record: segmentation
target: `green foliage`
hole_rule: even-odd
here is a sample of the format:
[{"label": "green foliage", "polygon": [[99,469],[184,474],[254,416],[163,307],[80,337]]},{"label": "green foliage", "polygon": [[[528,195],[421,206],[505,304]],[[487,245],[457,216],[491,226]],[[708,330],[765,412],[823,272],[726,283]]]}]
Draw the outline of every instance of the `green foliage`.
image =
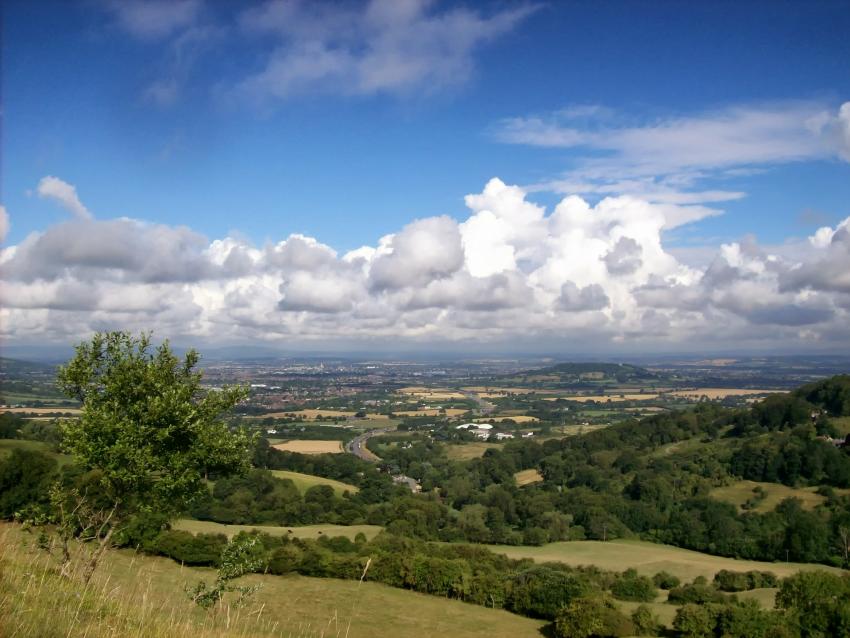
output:
[{"label": "green foliage", "polygon": [[777,608],[788,610],[798,625],[802,638],[818,638],[832,636],[847,635],[848,605],[850,598],[850,577],[821,572],[812,571],[799,573],[783,580],[776,598]]},{"label": "green foliage", "polygon": [[643,602],[651,602],[657,597],[658,592],[650,578],[638,575],[635,570],[631,569],[623,573],[611,586],[611,591],[615,598],[626,601]]},{"label": "green foliage", "polygon": [[754,570],[745,572],[736,572],[728,570],[721,570],[714,575],[714,583],[719,590],[727,592],[733,592],[746,591],[758,588],[776,587],[778,580],[773,572],[759,571]]},{"label": "green foliage", "polygon": [[0,458],[0,518],[10,518],[22,510],[45,505],[48,500],[48,488],[56,476],[57,463],[52,457],[40,452],[17,448],[13,448],[9,456],[5,458]]},{"label": "green foliage", "polygon": [[260,585],[236,585],[231,582],[244,575],[258,571],[264,566],[265,561],[260,540],[256,535],[238,534],[233,540],[226,544],[220,556],[218,563],[217,577],[213,583],[208,585],[206,581],[200,581],[194,586],[186,589],[187,594],[198,605],[203,608],[208,609],[222,602],[225,594],[235,591],[238,595],[233,604],[238,607],[242,605],[259,589]]},{"label": "green foliage", "polygon": [[681,584],[681,580],[676,576],[665,571],[660,571],[655,574],[652,579],[655,586],[661,589],[668,590],[677,587]]},{"label": "green foliage", "polygon": [[631,621],[634,627],[636,635],[641,636],[655,636],[661,626],[659,619],[654,615],[649,607],[645,605],[639,605],[631,615]]},{"label": "green foliage", "polygon": [[227,538],[221,534],[202,534],[194,535],[188,532],[177,530],[168,530],[160,533],[155,539],[151,547],[156,552],[188,565],[209,566],[217,564],[222,553],[227,544]]},{"label": "green foliage", "polygon": [[77,346],[75,357],[58,370],[58,384],[65,394],[83,403],[80,419],[63,422],[64,446],[84,468],[99,470],[106,490],[117,503],[125,504],[137,498],[158,511],[173,511],[203,490],[203,476],[208,473],[230,473],[247,469],[251,445],[245,434],[231,431],[218,419],[247,394],[243,388],[226,388],[220,391],[206,391],[200,386],[201,374],[195,371],[200,356],[190,350],[181,361],[175,356],[166,342],[154,350],[148,334],[135,338],[126,332],[97,333],[90,341]]},{"label": "green foliage", "polygon": [[583,638],[628,636],[634,634],[635,628],[630,619],[620,612],[611,601],[603,597],[580,597],[572,600],[559,610],[555,618],[555,635],[560,638]]}]

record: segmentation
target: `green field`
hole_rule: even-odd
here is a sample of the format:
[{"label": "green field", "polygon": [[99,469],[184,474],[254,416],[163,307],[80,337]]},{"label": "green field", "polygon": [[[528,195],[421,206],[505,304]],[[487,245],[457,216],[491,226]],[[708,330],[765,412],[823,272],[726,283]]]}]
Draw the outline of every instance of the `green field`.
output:
[{"label": "green field", "polygon": [[340,496],[345,492],[355,493],[359,491],[358,487],[338,481],[313,475],[281,470],[271,470],[271,473],[278,478],[291,480],[302,494],[312,487],[318,485],[327,485],[333,488],[336,494]]},{"label": "green field", "polygon": [[71,463],[72,459],[69,455],[58,453],[52,450],[50,445],[44,442],[15,439],[0,439],[0,458],[10,454],[12,449],[15,448],[42,452],[56,459],[60,466]]},{"label": "green field", "polygon": [[343,536],[353,540],[358,533],[362,533],[370,540],[384,528],[374,525],[319,525],[297,526],[245,525],[228,525],[207,521],[200,521],[189,519],[178,519],[172,523],[172,528],[197,533],[221,533],[230,537],[241,531],[259,530],[274,536],[288,535],[296,538],[309,539],[315,539],[323,535],[332,537]]},{"label": "green field", "polygon": [[79,581],[60,578],[45,554],[31,549],[35,538],[21,532],[17,525],[1,524],[0,537],[0,635],[33,638],[60,636],[175,638],[190,635],[194,638],[232,637],[343,638],[373,638],[378,635],[399,638],[439,637],[466,638],[539,638],[543,622],[492,609],[389,587],[377,583],[289,576],[248,576],[243,581],[262,587],[243,609],[230,608],[207,614],[194,606],[185,596],[184,585],[213,580],[213,570],[184,567],[168,559],[140,555],[129,551],[110,551],[89,587],[84,590]]},{"label": "green field", "polygon": [[446,444],[446,453],[449,459],[454,460],[464,461],[482,457],[487,449],[498,447],[497,443],[475,442],[468,442],[470,443],[452,444]]},{"label": "green field", "polygon": [[651,576],[660,571],[670,572],[684,581],[690,581],[697,576],[703,575],[710,580],[716,572],[723,569],[735,571],[759,570],[772,572],[781,578],[803,570],[823,569],[838,572],[842,571],[821,565],[789,563],[775,563],[741,560],[714,556],[671,546],[636,540],[615,540],[606,542],[598,541],[573,541],[552,543],[538,547],[521,546],[487,545],[491,550],[515,559],[529,558],[539,562],[561,562],[571,565],[593,565],[605,570],[622,571],[631,567],[645,575]]},{"label": "green field", "polygon": [[830,421],[836,428],[841,435],[845,436],[850,433],[850,416],[846,416],[844,417],[839,417],[831,418]]},{"label": "green field", "polygon": [[[742,480],[726,486],[715,488],[708,494],[713,498],[733,504],[741,508],[747,500],[754,496],[753,488],[761,487],[766,495],[764,499],[759,501],[751,511],[762,513],[773,511],[780,502],[787,498],[796,498],[800,500],[803,508],[809,510],[813,509],[825,501],[825,497],[815,493],[817,487],[793,488],[780,484]],[[848,490],[836,490],[837,493],[845,492]]]}]

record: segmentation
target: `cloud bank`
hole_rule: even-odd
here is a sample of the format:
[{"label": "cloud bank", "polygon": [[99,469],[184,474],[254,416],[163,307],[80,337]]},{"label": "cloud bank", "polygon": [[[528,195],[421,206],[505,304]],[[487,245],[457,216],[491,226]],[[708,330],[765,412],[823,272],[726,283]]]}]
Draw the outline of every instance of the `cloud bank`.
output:
[{"label": "cloud bank", "polygon": [[669,224],[670,210],[630,196],[606,197],[593,206],[577,195],[566,196],[550,211],[528,200],[524,190],[493,178],[481,192],[466,196],[468,215],[462,220],[441,216],[417,219],[371,245],[342,254],[317,239],[296,234],[260,247],[234,236],[211,240],[186,227],[160,225],[127,218],[96,220],[79,214],[0,252],[0,337],[11,343],[73,342],[98,329],[155,330],[159,335],[213,343],[268,342],[284,345],[359,344],[364,347],[419,346],[436,343],[533,344],[554,350],[568,348],[707,349],[740,345],[787,348],[790,344],[829,347],[850,344],[850,218],[786,250],[770,250],[750,238],[721,246],[705,268],[687,267],[664,246],[663,231]]}]

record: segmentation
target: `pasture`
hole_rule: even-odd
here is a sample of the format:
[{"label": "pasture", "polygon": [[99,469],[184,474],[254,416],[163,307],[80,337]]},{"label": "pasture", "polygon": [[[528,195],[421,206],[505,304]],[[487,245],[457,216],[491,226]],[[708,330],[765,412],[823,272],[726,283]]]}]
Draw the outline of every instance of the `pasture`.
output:
[{"label": "pasture", "polygon": [[404,410],[392,413],[398,417],[436,416],[444,415],[448,417],[458,416],[466,413],[470,410],[457,408],[452,408],[438,409],[434,408],[432,409]]},{"label": "pasture", "polygon": [[656,393],[630,393],[616,394],[605,395],[566,395],[555,397],[546,397],[545,400],[552,401],[562,399],[580,403],[596,402],[599,403],[614,403],[636,401],[642,401],[657,400],[660,395]]},{"label": "pasture", "polygon": [[[740,508],[750,499],[754,497],[754,489],[761,486],[766,498],[757,501],[751,511],[762,513],[773,511],[780,502],[787,498],[795,498],[800,500],[803,508],[810,511],[825,501],[825,497],[815,493],[817,487],[793,488],[781,484],[743,480],[731,484],[713,489],[709,494],[712,498],[733,504]],[[839,493],[850,492],[850,490],[835,490]]]},{"label": "pasture", "polygon": [[469,442],[471,443],[449,444],[446,445],[446,454],[449,459],[459,461],[465,461],[482,457],[486,450],[491,448],[498,447],[499,444],[482,442]]},{"label": "pasture", "polygon": [[79,408],[60,406],[54,407],[18,407],[10,408],[8,407],[0,408],[0,412],[6,412],[14,414],[24,414],[47,415],[58,414],[63,415],[67,414],[74,415],[78,415],[82,412]]},{"label": "pasture", "polygon": [[293,638],[349,638],[445,636],[456,638],[539,638],[543,622],[492,609],[390,587],[367,581],[310,578],[299,576],[250,575],[240,580],[239,584],[262,585],[244,608],[229,607],[216,614],[205,612],[193,604],[184,593],[184,587],[204,580],[210,583],[216,575],[212,569],[186,567],[166,558],[140,555],[129,550],[109,551],[89,586],[82,591],[77,581],[59,577],[51,558],[31,547],[33,540],[12,524],[1,524],[0,535],[0,635],[40,638],[44,636],[85,636],[97,638],[120,636],[171,638],[190,636],[197,638],[266,638],[285,636]]},{"label": "pasture", "polygon": [[528,415],[497,415],[485,418],[476,418],[471,421],[478,423],[501,423],[507,421],[512,421],[519,424],[539,422],[539,418]]},{"label": "pasture", "polygon": [[602,569],[617,571],[633,568],[643,575],[651,576],[660,571],[667,571],[688,582],[701,575],[711,580],[715,573],[723,569],[735,571],[759,570],[772,572],[781,578],[803,570],[828,570],[837,573],[842,571],[821,565],[778,562],[774,563],[744,560],[714,556],[680,548],[643,541],[621,539],[610,541],[571,541],[552,543],[538,547],[520,546],[488,545],[491,550],[515,559],[529,558],[538,562],[560,562],[574,566],[585,565],[594,565]]},{"label": "pasture", "polygon": [[274,449],[305,454],[344,453],[342,442],[337,440],[291,440],[285,442],[272,445]]},{"label": "pasture", "polygon": [[697,388],[692,390],[675,390],[668,393],[669,395],[694,400],[698,400],[704,397],[710,400],[722,399],[728,397],[733,397],[763,395],[780,392],[784,392],[782,390],[768,389],[725,388]]},{"label": "pasture", "polygon": [[514,475],[517,486],[521,487],[543,481],[543,477],[537,469],[530,469],[517,472]]},{"label": "pasture", "polygon": [[355,493],[359,491],[359,487],[338,481],[318,476],[283,470],[269,470],[276,478],[291,480],[302,494],[310,488],[317,485],[327,485],[331,487],[337,495],[341,496],[345,492]]},{"label": "pasture", "polygon": [[349,526],[325,524],[301,526],[247,525],[234,525],[188,519],[178,519],[172,523],[172,528],[189,532],[194,534],[201,533],[208,533],[223,534],[229,537],[243,531],[257,530],[273,536],[287,536],[303,539],[316,539],[323,535],[331,537],[343,536],[353,540],[358,533],[363,533],[369,541],[382,531],[383,527],[374,525],[353,525]]}]

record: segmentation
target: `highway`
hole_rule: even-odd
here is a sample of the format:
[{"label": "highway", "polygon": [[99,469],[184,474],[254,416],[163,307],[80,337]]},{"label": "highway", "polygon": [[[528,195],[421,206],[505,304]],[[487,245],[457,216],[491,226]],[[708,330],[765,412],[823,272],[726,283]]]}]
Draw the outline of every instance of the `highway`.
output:
[{"label": "highway", "polygon": [[382,431],[377,429],[368,431],[352,439],[346,446],[346,451],[368,462],[375,462],[380,461],[380,458],[367,449],[366,443],[369,438],[381,432]]}]

